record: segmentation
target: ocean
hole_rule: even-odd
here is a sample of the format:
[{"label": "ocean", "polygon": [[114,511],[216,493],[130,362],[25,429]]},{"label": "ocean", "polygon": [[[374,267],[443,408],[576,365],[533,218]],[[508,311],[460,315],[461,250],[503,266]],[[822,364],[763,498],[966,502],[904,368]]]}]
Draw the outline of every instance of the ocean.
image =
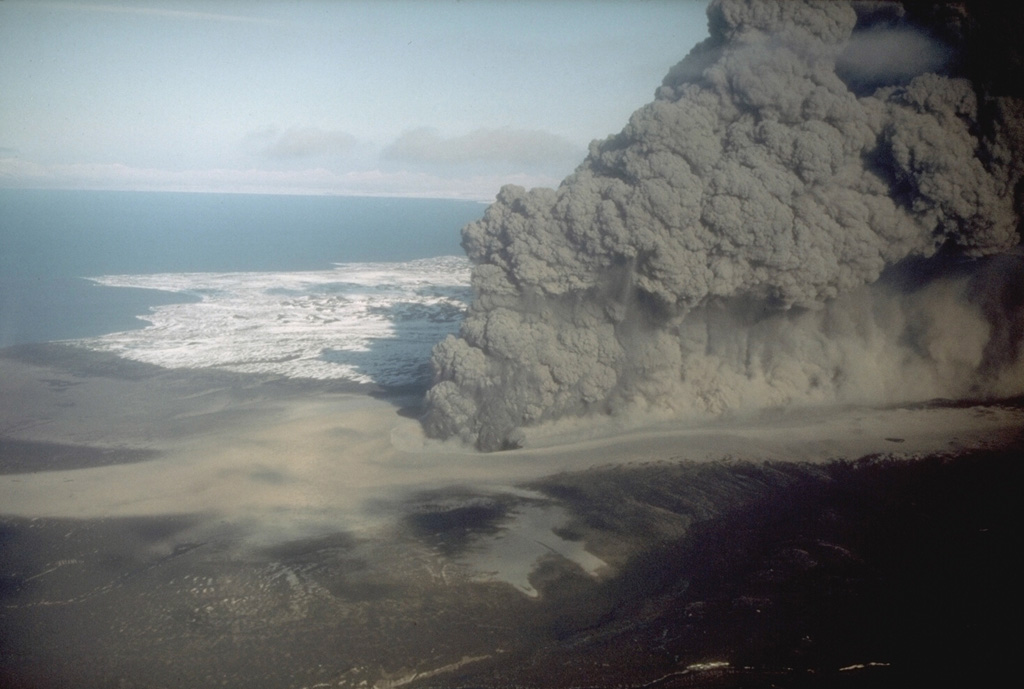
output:
[{"label": "ocean", "polygon": [[459,200],[88,191],[0,190],[0,347],[59,340],[161,366],[191,368],[216,367],[237,371],[393,385],[420,384],[426,379],[430,347],[458,326],[469,299],[469,265],[459,245],[461,226],[483,215],[483,203]]}]

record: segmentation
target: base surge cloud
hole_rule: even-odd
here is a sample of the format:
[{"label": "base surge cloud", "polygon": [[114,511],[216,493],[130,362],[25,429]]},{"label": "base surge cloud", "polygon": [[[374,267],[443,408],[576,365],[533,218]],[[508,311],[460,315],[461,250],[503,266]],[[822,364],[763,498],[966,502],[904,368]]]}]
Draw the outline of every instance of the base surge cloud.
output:
[{"label": "base surge cloud", "polygon": [[568,416],[634,412],[694,416],[798,404],[895,402],[942,397],[994,397],[1024,393],[1021,341],[1024,330],[1024,256],[1020,253],[1024,127],[1019,51],[1002,25],[1015,17],[988,16],[983,5],[721,0],[708,8],[710,36],[667,74],[653,102],[636,111],[622,132],[592,144],[586,160],[556,190],[504,187],[483,218],[463,229],[463,245],[473,264],[474,301],[457,337],[449,336],[432,352],[437,381],[428,393],[425,429],[435,437],[458,437],[488,451],[521,444],[524,428]]}]

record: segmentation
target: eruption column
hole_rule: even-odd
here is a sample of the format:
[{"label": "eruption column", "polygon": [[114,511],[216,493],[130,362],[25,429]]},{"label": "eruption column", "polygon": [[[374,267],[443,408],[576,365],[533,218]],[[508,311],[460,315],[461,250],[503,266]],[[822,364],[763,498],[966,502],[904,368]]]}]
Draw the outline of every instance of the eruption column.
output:
[{"label": "eruption column", "polygon": [[[504,187],[481,220],[463,228],[463,245],[472,262],[475,299],[458,337],[446,338],[432,353],[437,381],[429,392],[425,429],[435,437],[459,437],[487,451],[517,446],[524,428],[565,416],[638,410],[694,416],[791,404],[892,401],[943,396],[1014,394],[1024,391],[1024,367],[1020,364],[1021,302],[1021,261],[1018,254],[1023,100],[985,80],[969,50],[980,21],[950,6],[910,12],[894,3],[795,2],[788,0],[719,0],[708,8],[710,37],[670,70],[652,102],[635,112],[621,133],[592,144],[587,159],[556,190]],[[910,37],[929,47],[931,58],[880,69],[876,52],[889,36]],[[865,59],[864,40],[876,48]]]}]

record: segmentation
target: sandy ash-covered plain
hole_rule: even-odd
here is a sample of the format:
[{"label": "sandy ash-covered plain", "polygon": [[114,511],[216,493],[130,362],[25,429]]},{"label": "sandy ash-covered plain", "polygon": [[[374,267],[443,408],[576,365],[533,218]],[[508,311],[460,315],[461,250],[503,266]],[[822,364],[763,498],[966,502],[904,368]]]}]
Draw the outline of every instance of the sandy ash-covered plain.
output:
[{"label": "sandy ash-covered plain", "polygon": [[532,431],[523,449],[487,454],[424,437],[418,421],[422,392],[199,370],[164,369],[55,343],[7,349],[0,356],[0,662],[4,686],[248,687],[539,686],[876,686],[924,681],[946,684],[991,680],[1013,663],[1010,639],[997,630],[1017,612],[1011,583],[1024,411],[1018,403],[943,403],[873,409],[790,410],[708,422],[574,421]]}]

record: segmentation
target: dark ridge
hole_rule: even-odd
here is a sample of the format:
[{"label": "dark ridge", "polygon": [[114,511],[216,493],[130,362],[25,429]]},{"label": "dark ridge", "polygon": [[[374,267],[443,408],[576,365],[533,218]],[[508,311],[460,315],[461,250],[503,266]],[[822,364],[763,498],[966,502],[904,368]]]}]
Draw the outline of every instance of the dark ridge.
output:
[{"label": "dark ridge", "polygon": [[[907,460],[878,455],[826,465],[730,462],[614,468],[553,477],[534,486],[563,501],[580,517],[579,530],[603,529],[626,534],[643,549],[605,583],[572,587],[572,573],[542,568],[533,578],[549,608],[548,633],[553,641],[501,677],[511,685],[673,687],[813,687],[1000,686],[1015,670],[1014,636],[1005,634],[1021,613],[1014,555],[1022,509],[1016,493],[1024,474],[1018,448]],[[649,519],[670,512],[693,521],[681,537],[659,538]],[[595,668],[585,683],[576,672],[583,667]]]}]

